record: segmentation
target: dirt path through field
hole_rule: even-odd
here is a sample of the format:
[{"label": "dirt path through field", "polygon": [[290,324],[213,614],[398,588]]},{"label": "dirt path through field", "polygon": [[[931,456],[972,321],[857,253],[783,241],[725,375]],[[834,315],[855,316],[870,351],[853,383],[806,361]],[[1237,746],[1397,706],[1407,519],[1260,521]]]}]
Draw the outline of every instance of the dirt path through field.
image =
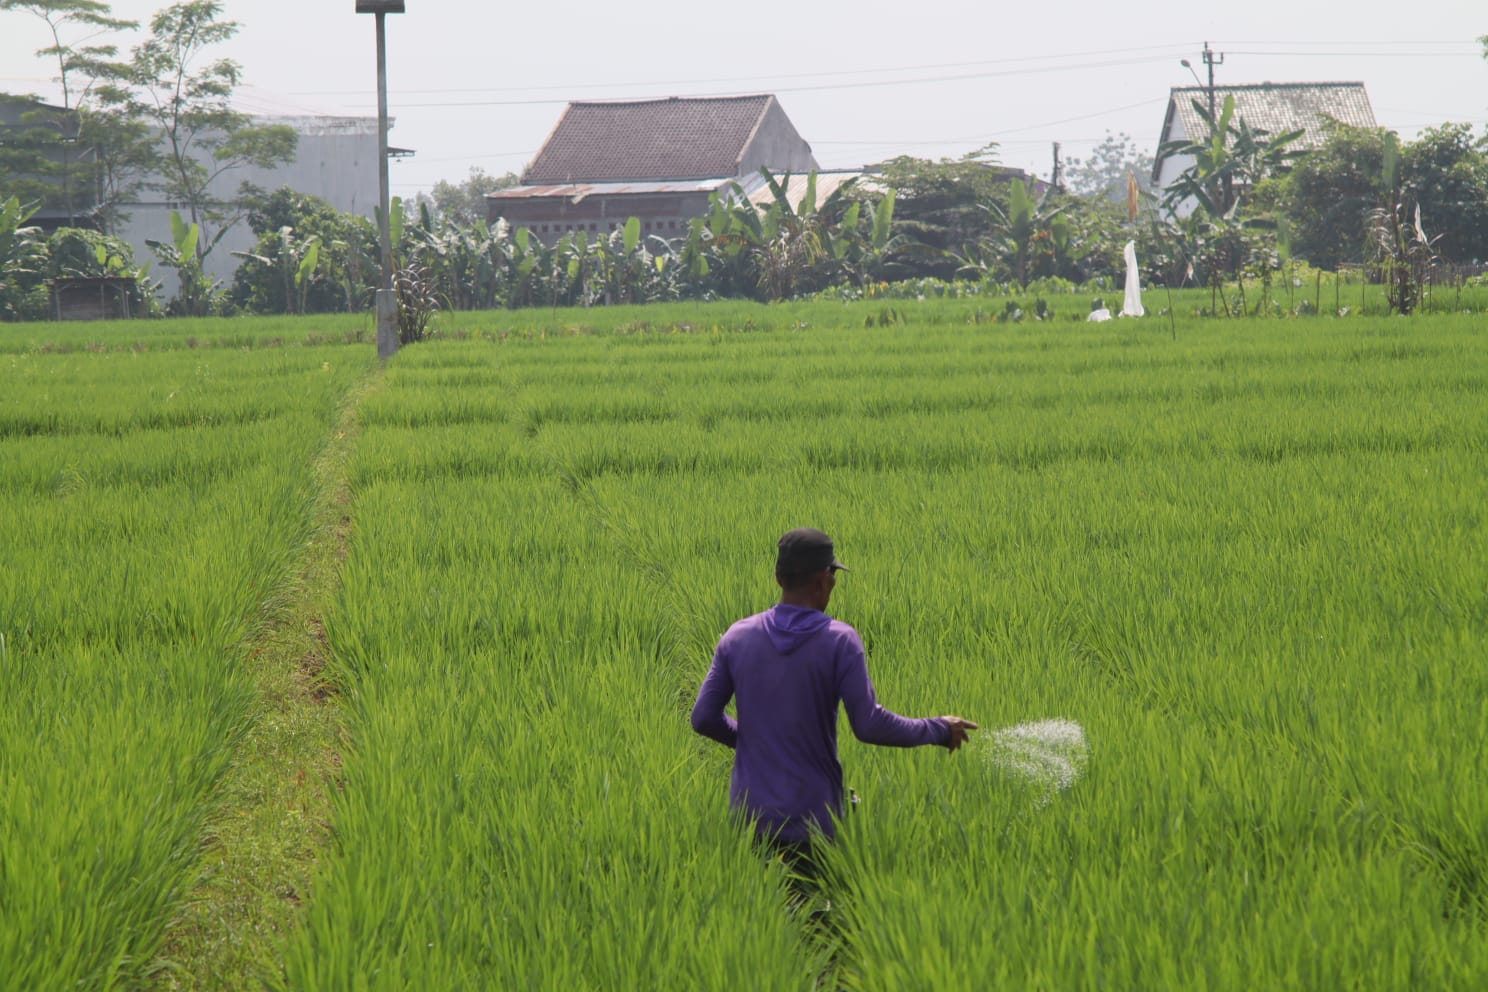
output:
[{"label": "dirt path through field", "polygon": [[332,792],[337,786],[344,721],[341,708],[323,674],[327,651],[323,616],[339,589],[341,565],[348,555],[351,529],[348,465],[360,432],[358,412],[364,399],[383,385],[383,370],[379,367],[348,390],[335,425],[310,469],[313,500],[309,538],[299,558],[261,610],[252,637],[239,660],[250,666],[261,689],[205,837],[199,878],[168,933],[157,973],[157,989],[260,989],[264,972],[275,970],[281,934],[297,925],[316,861],[329,838]]}]

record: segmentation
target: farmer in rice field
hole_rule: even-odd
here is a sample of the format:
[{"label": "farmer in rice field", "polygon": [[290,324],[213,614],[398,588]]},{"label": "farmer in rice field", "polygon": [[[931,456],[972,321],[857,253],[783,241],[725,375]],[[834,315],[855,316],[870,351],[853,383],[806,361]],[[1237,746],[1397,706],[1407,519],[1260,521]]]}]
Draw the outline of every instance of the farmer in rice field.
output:
[{"label": "farmer in rice field", "polygon": [[[833,815],[841,816],[844,787],[836,737],[838,704],[842,703],[855,736],[866,743],[902,747],[937,745],[956,751],[976,724],[957,716],[915,719],[899,716],[878,704],[859,635],[851,626],[824,613],[843,564],[836,559],[832,540],[823,532],[805,527],[788,532],[779,541],[775,577],[782,591],[778,605],[734,623],[720,640],[691,714],[693,729],[735,750],[730,803],[753,819],[757,835],[802,875],[815,874],[810,849],[814,829],[829,840],[834,834]],[[724,713],[731,698],[737,699],[737,720]]]}]

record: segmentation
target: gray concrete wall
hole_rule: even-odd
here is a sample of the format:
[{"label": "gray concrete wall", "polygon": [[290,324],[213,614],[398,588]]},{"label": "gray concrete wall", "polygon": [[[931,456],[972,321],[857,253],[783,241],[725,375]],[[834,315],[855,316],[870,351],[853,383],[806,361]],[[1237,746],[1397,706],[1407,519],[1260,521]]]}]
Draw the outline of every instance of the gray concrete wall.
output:
[{"label": "gray concrete wall", "polygon": [[[235,197],[244,180],[271,192],[284,187],[323,198],[338,210],[373,218],[378,201],[378,139],[376,118],[262,118],[257,123],[291,125],[300,136],[295,159],[271,170],[249,167],[224,172],[210,187],[212,196],[224,199]],[[145,195],[137,202],[121,204],[122,211],[130,216],[117,233],[134,247],[136,259],[141,262],[154,258],[145,241],[171,241],[170,213],[178,209],[187,220],[190,214],[182,206]],[[245,222],[240,222],[226,233],[207,258],[206,271],[229,287],[240,260],[232,251],[251,251],[257,240]],[[152,266],[152,276],[162,282],[162,295],[168,299],[179,290],[173,271]]]}]

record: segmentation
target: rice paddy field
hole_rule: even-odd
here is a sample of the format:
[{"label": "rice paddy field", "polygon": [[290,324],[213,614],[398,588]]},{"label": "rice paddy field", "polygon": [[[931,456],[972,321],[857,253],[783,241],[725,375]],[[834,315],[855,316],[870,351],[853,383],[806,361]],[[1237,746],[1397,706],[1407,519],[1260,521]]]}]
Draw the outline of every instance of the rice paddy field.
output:
[{"label": "rice paddy field", "polygon": [[[438,337],[378,365],[365,318],[27,328],[0,355],[0,988],[565,989],[1480,989],[1488,982],[1488,320],[1479,314],[1286,320],[988,324],[973,300],[894,304],[705,305],[453,316]],[[774,539],[800,524],[826,529],[852,572],[839,580],[830,611],[860,630],[881,702],[906,715],[964,714],[984,727],[962,751],[871,749],[840,730],[846,780],[862,799],[843,826],[814,915],[789,910],[785,870],[761,859],[727,809],[730,752],[692,733],[687,714],[721,631],[774,602]],[[276,746],[260,725],[254,657],[264,619],[288,595],[325,493],[324,454],[339,443],[345,537],[317,624],[325,654],[313,699],[338,725],[322,843],[286,925],[236,933],[263,949],[236,972],[215,971],[210,941],[180,939],[182,917],[215,915],[200,880],[246,801],[230,787],[246,752]],[[1079,724],[1089,752],[1058,789],[1021,777],[997,758],[997,731],[1041,719]]]}]

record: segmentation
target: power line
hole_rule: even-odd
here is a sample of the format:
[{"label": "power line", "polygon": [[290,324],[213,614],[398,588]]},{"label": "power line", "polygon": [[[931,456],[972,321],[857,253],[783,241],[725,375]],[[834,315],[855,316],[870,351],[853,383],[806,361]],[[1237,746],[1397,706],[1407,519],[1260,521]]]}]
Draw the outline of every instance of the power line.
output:
[{"label": "power line", "polygon": [[[746,82],[768,82],[772,80],[824,78],[885,72],[907,72],[954,69],[1070,59],[1109,55],[1124,55],[1136,52],[1186,51],[1188,42],[1162,45],[1033,56],[1026,56],[966,62],[933,63],[902,66],[880,66],[869,68],[796,73],[675,80],[593,83],[582,84],[586,90],[673,86],[694,86]],[[401,89],[402,93],[425,94],[456,93],[513,93],[575,88],[572,82],[501,87],[462,87],[423,89]],[[295,95],[364,95],[365,90],[337,91],[302,91]]]},{"label": "power line", "polygon": [[[1069,60],[1111,55],[1131,55],[1135,53],[1160,53],[1178,54],[1191,50],[1193,41],[1117,49],[1107,49],[960,62],[948,62],[795,73],[742,76],[621,82],[597,82],[581,84],[587,90],[716,85],[735,83],[760,83],[768,85],[775,80],[832,78],[888,72],[912,72],[1047,62],[1065,63]],[[1301,57],[1332,55],[1386,55],[1404,57],[1440,57],[1441,52],[1365,52],[1329,51],[1286,47],[1317,45],[1311,42],[1240,42],[1235,44],[1258,46],[1255,50],[1237,51],[1233,53],[1257,56],[1291,55]],[[538,92],[576,87],[570,80],[562,83],[496,87],[456,87],[401,89],[401,93],[423,95],[450,93],[483,94]],[[1370,41],[1366,42],[1326,42],[1335,49],[1348,46],[1387,47],[1394,45],[1467,47],[1465,51],[1447,54],[1480,57],[1481,51],[1475,44],[1458,41]],[[363,90],[318,91],[296,91],[296,95],[317,96],[365,95]],[[1029,71],[1054,71],[1084,66],[1063,64]],[[893,85],[889,82],[870,82],[871,85]],[[1151,58],[1135,60],[1139,62],[1159,60]],[[1108,64],[1133,64],[1128,61]]]},{"label": "power line", "polygon": [[1333,51],[1303,50],[1269,51],[1236,49],[1230,48],[1225,51],[1231,55],[1244,55],[1258,57],[1329,58],[1333,57],[1352,58],[1471,58],[1475,59],[1483,57],[1481,51],[1466,52],[1352,51]]},{"label": "power line", "polygon": [[[1016,139],[1010,142],[1001,141],[998,135],[1019,134],[1069,123],[1075,123],[1125,111],[1154,105],[1155,100],[1145,100],[1139,102],[1100,110],[1071,117],[1012,128],[999,128],[989,132],[952,139],[932,139],[896,142],[891,140],[854,140],[840,139],[811,141],[812,145],[852,145],[903,144],[908,145],[955,144],[973,141],[993,141],[999,144],[1010,143],[1042,143],[1047,139]],[[1066,141],[1078,142],[1088,140],[1100,141],[1104,139],[1074,139],[1060,138]]]},{"label": "power line", "polygon": [[[1150,57],[1134,59],[1121,59],[1071,65],[1062,65],[1016,70],[863,81],[854,83],[824,84],[790,87],[769,87],[775,93],[786,93],[846,90],[950,82],[1044,74],[1052,72],[1065,72],[1162,62],[1170,56]],[[399,102],[399,107],[418,109],[505,106],[565,105],[573,101],[567,99],[545,98],[541,99],[518,100],[441,101],[436,103]],[[692,94],[696,97],[721,97],[737,95],[734,91]],[[648,97],[630,97],[626,100],[661,99],[665,95]]]},{"label": "power line", "polygon": [[[769,86],[769,79],[814,78],[821,76],[856,75],[868,72],[892,72],[980,65],[1000,65],[1037,60],[1047,60],[1072,56],[1046,56],[973,63],[948,63],[937,66],[894,68],[762,77],[736,77],[732,79],[680,81],[656,84],[599,84],[595,87],[693,86],[712,82],[759,81],[776,93],[818,92],[1016,77],[1160,63],[1168,60],[1181,47],[1169,45],[1131,51],[1162,51],[1166,54],[1085,62],[1063,62],[1051,65],[1034,65],[1021,68],[944,75],[788,86]],[[1453,53],[1429,52],[1355,52],[1308,50],[1266,51],[1229,49],[1230,54],[1256,56],[1319,57],[1362,57],[1383,56],[1439,59],[1445,55],[1479,58],[1480,51]],[[437,103],[402,102],[401,106],[411,108],[558,105],[570,103],[570,99],[538,98],[510,100],[441,101]],[[520,92],[558,88],[554,86],[486,90],[443,90],[435,92]],[[696,94],[705,97],[735,95],[731,91]],[[630,97],[629,99],[652,99],[660,97]],[[431,92],[414,90],[406,92]]]},{"label": "power line", "polygon": [[1338,48],[1361,47],[1426,46],[1445,47],[1468,47],[1478,51],[1479,47],[1477,41],[1466,41],[1459,39],[1437,41],[1424,39],[1384,39],[1361,41],[1343,41],[1336,39],[1315,39],[1295,41],[1234,40],[1227,43],[1232,46],[1251,46],[1261,48],[1288,48],[1295,49],[1317,47]]},{"label": "power line", "polygon": [[500,158],[511,158],[519,156],[528,157],[536,154],[536,150],[521,151],[480,152],[463,155],[435,158],[420,157],[417,161],[421,164],[437,164],[458,161],[485,160]]}]

